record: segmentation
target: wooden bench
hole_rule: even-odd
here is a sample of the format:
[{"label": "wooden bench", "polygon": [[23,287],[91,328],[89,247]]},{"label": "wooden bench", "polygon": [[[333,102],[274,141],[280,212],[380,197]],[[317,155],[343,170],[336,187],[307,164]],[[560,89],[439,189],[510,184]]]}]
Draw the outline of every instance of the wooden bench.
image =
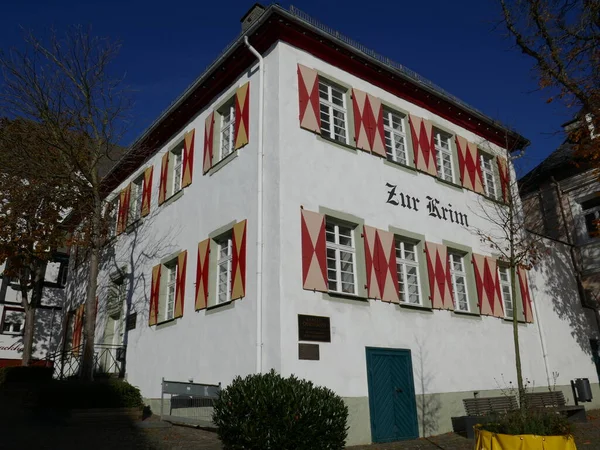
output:
[{"label": "wooden bench", "polygon": [[545,392],[525,393],[525,400],[527,408],[536,409],[549,408],[557,411],[566,416],[571,422],[586,422],[587,420],[585,408],[584,406],[576,405],[566,405],[566,401],[562,391],[549,391]]},{"label": "wooden bench", "polygon": [[492,419],[497,414],[518,409],[517,401],[515,396],[501,396],[499,397],[473,398],[463,399],[464,408],[466,412],[466,416],[454,417],[451,418],[454,432],[464,435],[470,439],[474,438],[474,434],[473,425],[485,423]]}]

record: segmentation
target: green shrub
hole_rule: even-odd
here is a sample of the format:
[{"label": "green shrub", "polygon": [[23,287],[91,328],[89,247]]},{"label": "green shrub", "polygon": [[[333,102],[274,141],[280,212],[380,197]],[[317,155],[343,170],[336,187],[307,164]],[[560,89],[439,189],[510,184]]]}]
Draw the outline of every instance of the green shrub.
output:
[{"label": "green shrub", "polygon": [[571,425],[567,418],[556,411],[541,409],[527,409],[511,411],[497,416],[494,420],[482,425],[481,428],[488,431],[500,434],[516,435],[529,434],[541,436],[548,436],[567,435],[571,434]]},{"label": "green shrub", "polygon": [[238,377],[227,388],[222,391],[214,406],[213,421],[217,427],[219,436],[226,450],[343,450],[347,432],[346,422],[349,411],[341,398],[328,388],[314,386],[311,382],[293,377],[284,378],[272,371],[268,374],[250,375],[243,379]]},{"label": "green shrub", "polygon": [[52,405],[59,408],[66,409],[111,408],[126,408],[143,407],[143,400],[139,389],[122,380],[107,380],[90,382],[86,382],[78,380],[68,380],[64,381],[57,381],[48,386],[40,395],[41,403]]},{"label": "green shrub", "polygon": [[9,383],[38,383],[50,381],[52,379],[53,371],[52,367],[32,366],[12,366],[10,367],[6,367],[0,368],[0,386]]}]

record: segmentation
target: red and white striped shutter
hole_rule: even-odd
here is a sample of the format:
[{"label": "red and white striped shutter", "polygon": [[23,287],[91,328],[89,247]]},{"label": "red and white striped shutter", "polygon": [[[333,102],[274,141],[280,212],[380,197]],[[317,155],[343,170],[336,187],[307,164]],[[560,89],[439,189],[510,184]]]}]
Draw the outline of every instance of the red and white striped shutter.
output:
[{"label": "red and white striped shutter", "polygon": [[175,302],[174,307],[174,318],[178,318],[183,316],[184,309],[185,295],[185,287],[187,268],[187,251],[183,251],[179,253],[177,261],[176,290]]},{"label": "red and white striped shutter", "polygon": [[166,199],[167,191],[167,185],[169,162],[169,152],[166,152],[163,156],[161,162],[161,167],[160,178],[159,189],[158,206],[162,205]]},{"label": "red and white striped shutter", "polygon": [[383,106],[380,99],[369,94],[368,93],[367,97],[372,113],[371,137],[371,150],[373,154],[386,158],[385,140],[383,116]]},{"label": "red and white striped shutter", "polygon": [[122,189],[119,195],[119,204],[117,216],[117,221],[116,234],[118,235],[122,233],[125,229],[124,220],[126,218],[126,214],[124,213],[125,209],[126,189]]},{"label": "red and white striped shutter", "polygon": [[248,144],[249,140],[249,105],[250,101],[249,82],[247,82],[236,90],[235,101],[235,112],[234,135],[234,148],[238,149]]},{"label": "red and white striped shutter", "polygon": [[368,298],[381,299],[382,297],[379,287],[377,272],[378,268],[378,262],[376,256],[376,242],[377,230],[376,228],[364,225],[363,228],[363,236],[365,248],[366,275],[367,287],[367,294]]},{"label": "red and white striped shutter", "polygon": [[320,122],[319,87],[318,76],[317,71],[299,64],[297,69],[298,77],[299,101],[299,115],[300,127],[320,134],[321,123]]},{"label": "red and white striped shutter", "polygon": [[483,256],[484,255],[473,254],[473,261],[476,285],[479,303],[480,313],[483,315],[489,315],[497,317],[504,317],[503,305],[502,305],[498,275],[497,262],[495,258]]},{"label": "red and white striped shutter", "polygon": [[160,264],[153,267],[152,272],[149,315],[149,326],[156,325],[158,321],[158,307],[160,291],[161,266]]},{"label": "red and white striped shutter", "polygon": [[80,351],[79,347],[80,347],[82,343],[83,321],[84,320],[85,304],[80,304],[76,310],[74,317],[74,325],[73,330],[71,347],[74,354],[78,355]]},{"label": "red and white striped shutter", "polygon": [[527,323],[533,323],[532,303],[527,274],[529,273],[526,268],[520,265],[517,271],[518,276],[523,309],[524,318]]},{"label": "red and white striped shutter", "polygon": [[206,239],[198,244],[198,254],[197,261],[196,282],[195,310],[200,310],[206,308],[208,303],[209,270],[210,264],[209,265],[210,251],[210,239]]},{"label": "red and white striped shutter", "polygon": [[429,278],[431,300],[433,309],[445,309],[454,310],[452,294],[452,285],[447,248],[446,246],[429,242],[425,242],[425,248]]},{"label": "red and white striped shutter", "polygon": [[192,183],[193,173],[194,154],[195,134],[195,129],[193,129],[186,133],[184,139],[183,169],[182,184],[182,189],[188,186]]},{"label": "red and white striped shutter", "polygon": [[125,189],[125,203],[123,212],[124,216],[123,223],[123,231],[125,231],[126,227],[127,227],[129,218],[130,202],[131,195],[132,183],[129,183],[127,187]]},{"label": "red and white striped shutter", "polygon": [[246,232],[247,220],[244,220],[235,224],[232,231],[232,246],[233,250],[232,259],[232,274],[231,297],[232,300],[245,297],[246,269]]},{"label": "red and white striped shutter", "polygon": [[497,163],[499,172],[500,184],[502,192],[504,202],[508,202],[509,188],[509,170],[506,158],[499,156],[495,159],[497,159]]},{"label": "red and white striped shutter", "polygon": [[205,121],[204,145],[203,166],[203,173],[205,174],[209,171],[212,166],[213,158],[214,132],[214,112],[211,112],[208,116]]},{"label": "red and white striped shutter", "polygon": [[435,176],[437,172],[435,157],[435,152],[433,142],[433,127],[431,122],[411,114],[409,117],[415,162],[415,168]]},{"label": "red and white striped shutter", "polygon": [[399,303],[399,294],[395,248],[394,233],[378,229],[377,232],[376,244],[377,248],[376,254],[376,258],[379,262],[378,279],[379,289],[382,294],[381,297],[383,301],[395,303]]},{"label": "red and white striped shutter", "polygon": [[459,170],[462,186],[475,192],[483,193],[483,188],[481,170],[477,146],[473,143],[468,141],[463,137],[456,135],[456,142],[459,164]]},{"label": "red and white striped shutter", "polygon": [[144,171],[142,201],[141,216],[143,217],[147,216],[150,212],[151,206],[151,199],[153,176],[153,170],[154,166],[150,166]]},{"label": "red and white striped shutter", "polygon": [[301,216],[302,261],[302,281],[304,289],[324,292],[328,291],[326,252],[325,219],[325,215],[301,209]]},{"label": "red and white striped shutter", "polygon": [[353,102],[354,121],[355,129],[355,143],[357,148],[371,153],[371,148],[368,130],[367,130],[370,118],[367,110],[367,94],[364,92],[354,88],[352,96]]}]

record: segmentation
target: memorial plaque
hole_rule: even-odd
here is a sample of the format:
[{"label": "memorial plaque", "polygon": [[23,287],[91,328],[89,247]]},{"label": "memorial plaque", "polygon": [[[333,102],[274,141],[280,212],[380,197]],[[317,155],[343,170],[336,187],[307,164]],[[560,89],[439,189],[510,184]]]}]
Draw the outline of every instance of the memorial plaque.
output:
[{"label": "memorial plaque", "polygon": [[126,329],[127,331],[132,330],[136,328],[137,317],[137,313],[133,312],[127,316],[126,323]]},{"label": "memorial plaque", "polygon": [[320,360],[319,345],[317,344],[308,344],[300,343],[298,348],[299,352],[299,360]]},{"label": "memorial plaque", "polygon": [[299,340],[302,341],[331,342],[330,318],[328,317],[303,315],[298,315],[298,326]]}]

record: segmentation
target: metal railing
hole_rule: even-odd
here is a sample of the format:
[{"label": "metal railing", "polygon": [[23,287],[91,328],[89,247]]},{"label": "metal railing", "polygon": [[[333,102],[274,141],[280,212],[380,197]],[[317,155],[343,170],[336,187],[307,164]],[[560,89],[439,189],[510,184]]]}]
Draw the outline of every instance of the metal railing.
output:
[{"label": "metal railing", "polygon": [[183,424],[198,426],[205,428],[213,428],[214,426],[212,419],[214,400],[218,399],[221,389],[221,384],[216,385],[204,384],[190,382],[168,381],[163,378],[161,385],[161,394],[160,413],[161,419],[169,422]]},{"label": "metal railing", "polygon": [[[124,378],[126,346],[100,344],[94,344],[94,376],[115,376],[119,378]],[[54,378],[61,380],[79,376],[81,368],[84,346],[82,343],[80,346],[62,351],[58,351],[47,356],[46,360],[52,363],[54,370]]]}]

